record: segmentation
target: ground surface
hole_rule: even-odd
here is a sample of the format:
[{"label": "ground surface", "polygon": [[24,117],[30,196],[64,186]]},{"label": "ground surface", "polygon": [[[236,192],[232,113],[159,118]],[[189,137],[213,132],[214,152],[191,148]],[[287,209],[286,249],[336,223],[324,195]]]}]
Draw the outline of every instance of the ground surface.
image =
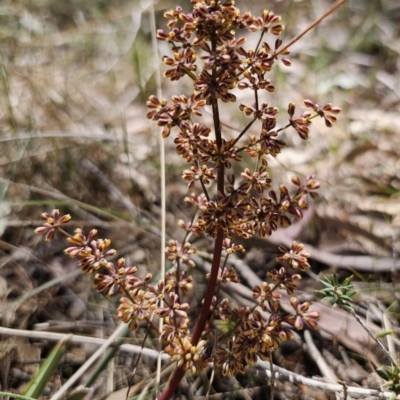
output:
[{"label": "ground surface", "polygon": [[[111,238],[115,249],[143,274],[147,271],[157,274],[160,256],[159,131],[145,118],[147,97],[156,91],[154,73],[158,61],[151,50],[149,9],[146,2],[116,0],[112,2],[96,0],[66,2],[4,1],[0,6],[1,103],[0,114],[0,326],[27,332],[26,338],[5,331],[0,337],[0,382],[2,389],[20,393],[55,343],[47,332],[68,333],[106,339],[115,330],[117,301],[108,301],[91,289],[91,279],[81,275],[75,262],[62,254],[65,244],[61,238],[46,245],[33,231],[39,225],[41,212],[57,208],[73,216],[69,230],[99,228],[99,236]],[[383,382],[373,368],[387,362],[357,322],[348,316],[323,304],[313,291],[321,287],[316,274],[337,272],[341,280],[354,273],[357,312],[375,333],[393,330],[393,334],[381,340],[395,356],[399,352],[400,188],[400,6],[396,0],[350,1],[291,48],[292,67],[276,69],[270,76],[278,90],[267,99],[270,104],[285,110],[291,100],[300,106],[306,97],[322,104],[330,102],[344,110],[334,128],[328,130],[320,120],[313,125],[309,141],[302,142],[293,130],[282,133],[289,145],[275,162],[271,161],[271,174],[276,180],[289,182],[290,176],[316,174],[321,183],[320,198],[301,223],[268,239],[249,241],[242,265],[242,284],[251,286],[276,264],[277,245],[300,239],[312,254],[312,274],[305,276],[301,284],[302,297],[315,301],[315,307],[322,312],[320,330],[307,339],[302,335],[275,354],[275,364],[301,375],[329,378],[317,363],[311,342],[315,342],[334,377],[350,385],[378,390]],[[333,3],[325,0],[271,1],[266,7],[281,15],[286,28],[284,42],[296,35]],[[175,235],[177,218],[188,217],[188,210],[181,202],[188,190],[180,178],[183,166],[170,140],[167,144],[167,235]],[[136,357],[122,350],[92,385],[91,397],[100,399],[115,391],[124,398]],[[269,382],[259,368],[236,380],[215,379],[215,393],[228,393],[215,398],[264,398]],[[44,391],[49,398],[98,347],[92,343],[72,343],[60,367]],[[329,391],[277,381],[276,398],[335,398]],[[144,355],[134,378],[132,396],[141,392],[155,371],[155,359]],[[206,379],[187,378],[180,399],[205,395]],[[223,114],[223,123],[240,127],[244,121],[236,108]],[[185,84],[163,83],[164,98],[186,90]],[[257,2],[236,2],[242,12],[247,5],[254,15],[263,10]],[[142,345],[143,329],[125,339],[124,343]],[[166,27],[162,15],[165,4],[156,6],[156,24]],[[246,304],[245,296],[234,291],[229,294],[236,302]],[[156,338],[148,337],[144,346],[156,349]],[[195,272],[197,281],[204,283],[201,271]],[[42,332],[40,337],[32,338],[31,331]],[[194,314],[199,298],[192,298]],[[161,55],[169,50],[160,43]]]}]

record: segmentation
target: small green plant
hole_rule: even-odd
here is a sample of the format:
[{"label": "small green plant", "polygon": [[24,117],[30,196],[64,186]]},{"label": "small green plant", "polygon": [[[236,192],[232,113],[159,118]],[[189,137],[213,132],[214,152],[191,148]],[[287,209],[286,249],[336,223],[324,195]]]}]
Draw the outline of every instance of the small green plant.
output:
[{"label": "small green plant", "polygon": [[[173,54],[162,58],[168,68],[164,76],[174,82],[186,78],[192,85],[191,93],[174,95],[170,102],[152,95],[147,102],[149,110],[147,117],[162,127],[163,138],[173,137],[177,153],[188,163],[182,174],[190,191],[184,201],[193,207],[193,216],[187,221],[179,220],[178,225],[185,232],[182,242],[171,238],[166,248],[166,255],[172,266],[158,283],[153,283],[150,273],[143,278],[136,277],[137,267],[127,265],[122,257],[115,264],[107,259],[116,254],[109,239],[95,239],[97,231],[93,230],[86,234],[80,229],[69,235],[61,226],[72,218],[57,211],[41,214],[46,222],[35,231],[45,235],[45,240],[52,240],[56,231],[63,233],[70,245],[64,252],[77,260],[84,274],[94,275],[94,288],[108,296],[121,295],[117,316],[135,331],[143,321],[162,338],[164,351],[169,354],[177,366],[159,399],[166,400],[172,396],[186,371],[199,373],[212,361],[221,368],[223,376],[243,374],[247,366],[255,364],[258,358],[271,361],[273,351],[284,341],[294,338],[293,330],[301,330],[306,325],[316,329],[320,313],[310,310],[310,302],[300,304],[295,294],[300,274],[292,270],[305,271],[311,268],[302,244],[294,242],[290,249],[280,246],[281,255],[277,259],[281,268],[268,272],[268,280],[253,288],[254,307],[236,307],[220,296],[220,287],[228,282],[239,282],[236,271],[228,265],[230,254],[245,252],[244,246],[235,244],[235,238],[249,239],[255,235],[270,236],[280,227],[284,228],[301,219],[304,211],[309,207],[309,198],[317,199],[318,182],[313,175],[303,181],[297,177],[292,178],[293,190],[281,182],[275,183],[269,172],[268,159],[279,155],[286,144],[279,136],[282,131],[292,127],[303,140],[308,139],[313,118],[322,117],[327,127],[331,127],[341,109],[328,104],[322,106],[305,99],[304,106],[310,110],[297,114],[294,102],[287,106],[288,124],[277,127],[278,108],[268,104],[269,94],[277,89],[267,77],[276,62],[290,66],[288,45],[284,46],[279,38],[268,44],[266,37],[278,37],[284,28],[280,17],[267,10],[259,17],[253,17],[250,12],[241,13],[232,0],[192,0],[193,10],[185,14],[180,6],[164,14],[168,21],[168,31],[158,30],[157,37],[170,45]],[[196,320],[188,317],[189,304],[185,300],[196,284],[190,272],[195,265],[193,257],[197,250],[189,240],[203,235],[214,242],[211,270],[200,311]],[[239,103],[238,108],[249,120],[237,135],[224,126],[222,119],[224,103],[237,103],[237,91],[249,91],[254,99],[250,104]],[[240,32],[259,34],[256,48],[245,47],[246,39]],[[283,312],[281,290],[289,293],[292,313]],[[216,320],[226,321],[229,330],[215,334],[213,325]],[[205,107],[211,108],[212,122],[209,126],[202,117]],[[164,321],[162,329],[152,320],[152,313]]]},{"label": "small green plant", "polygon": [[352,305],[352,298],[357,292],[351,284],[352,276],[347,277],[341,284],[336,273],[335,273],[330,276],[326,276],[323,280],[319,281],[326,287],[316,292],[324,296],[323,300],[330,302],[334,306],[332,307],[338,306],[349,312],[360,324],[363,328],[382,350],[387,357],[391,365],[389,366],[384,365],[376,369],[376,372],[387,382],[382,385],[382,390],[387,389],[393,391],[393,400],[400,392],[400,380],[399,367],[397,363],[378,338],[393,333],[391,332],[386,332],[376,337],[355,311]]},{"label": "small green plant", "polygon": [[394,365],[393,364],[390,366],[382,366],[376,369],[377,374],[386,381],[382,386],[382,390],[389,390],[393,392],[391,399],[392,400],[396,399],[397,396],[400,392],[400,373],[398,364]]},{"label": "small green plant", "polygon": [[330,276],[326,276],[323,280],[319,280],[326,288],[316,292],[324,296],[323,300],[331,303],[334,307],[338,306],[353,314],[354,310],[351,304],[352,300],[351,298],[358,292],[353,289],[353,285],[351,285],[352,276],[346,278],[340,285],[338,277],[336,273],[335,273]]}]

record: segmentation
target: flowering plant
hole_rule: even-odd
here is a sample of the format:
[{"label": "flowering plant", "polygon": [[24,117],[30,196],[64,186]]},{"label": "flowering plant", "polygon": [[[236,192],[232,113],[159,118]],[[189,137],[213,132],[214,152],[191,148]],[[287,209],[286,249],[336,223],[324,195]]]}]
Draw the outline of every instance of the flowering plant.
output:
[{"label": "flowering plant", "polygon": [[[292,127],[304,141],[309,137],[309,128],[314,118],[321,117],[330,128],[340,110],[330,104],[320,106],[307,99],[303,103],[310,110],[296,116],[295,103],[288,104],[288,124],[278,128],[276,116],[280,110],[267,103],[268,94],[276,90],[268,76],[275,63],[291,64],[288,50],[278,37],[271,46],[264,39],[268,36],[279,36],[283,29],[281,18],[270,11],[264,11],[260,17],[254,17],[249,12],[241,13],[232,0],[192,0],[193,10],[185,14],[180,6],[164,14],[168,21],[168,31],[158,30],[157,37],[170,45],[173,55],[162,58],[168,68],[164,75],[173,82],[188,77],[192,85],[191,94],[172,96],[171,102],[151,95],[147,103],[149,110],[147,117],[161,126],[164,139],[172,135],[178,153],[188,164],[182,175],[191,192],[184,200],[194,208],[194,216],[188,221],[179,221],[179,227],[186,231],[183,242],[171,239],[166,248],[167,257],[173,266],[158,283],[153,283],[150,273],[143,278],[136,277],[137,267],[127,267],[122,257],[115,265],[106,258],[116,253],[109,239],[94,239],[98,231],[92,230],[87,236],[78,228],[72,236],[60,227],[70,219],[69,215],[60,216],[58,209],[41,215],[47,222],[35,231],[50,241],[57,230],[65,234],[70,245],[65,251],[69,256],[78,258],[84,274],[94,274],[94,288],[110,297],[119,292],[121,296],[117,316],[135,330],[144,321],[162,338],[165,350],[178,365],[159,399],[170,399],[186,370],[198,373],[211,361],[222,368],[223,376],[244,373],[246,366],[254,364],[258,357],[269,361],[280,342],[294,338],[293,329],[302,330],[306,324],[315,330],[319,314],[310,310],[309,302],[301,304],[295,296],[296,282],[302,277],[291,269],[305,271],[311,267],[301,244],[294,242],[290,250],[281,245],[280,268],[269,272],[267,281],[253,288],[254,307],[238,307],[230,305],[228,300],[216,295],[223,284],[239,281],[236,271],[227,263],[231,254],[245,252],[244,246],[233,243],[236,237],[248,239],[256,235],[269,236],[280,227],[284,228],[301,219],[310,197],[317,200],[319,184],[313,176],[308,176],[303,183],[297,176],[293,178],[294,192],[282,183],[275,189],[268,168],[268,159],[279,155],[286,144],[279,136],[282,131]],[[211,270],[198,319],[194,322],[187,315],[189,306],[185,298],[195,285],[189,270],[196,266],[193,257],[197,250],[190,242],[190,237],[206,236],[214,241]],[[220,108],[226,103],[236,102],[238,90],[250,91],[255,100],[250,104],[239,104],[239,109],[249,120],[245,127],[235,136],[222,124]],[[212,351],[208,343],[215,319],[231,322],[229,332],[214,334]],[[243,31],[259,34],[259,41],[254,49],[245,47],[246,37],[237,35]],[[282,311],[281,290],[289,294],[293,313]],[[206,106],[211,108],[212,125],[203,123],[202,114]],[[153,313],[165,323],[160,331],[152,319]]]}]

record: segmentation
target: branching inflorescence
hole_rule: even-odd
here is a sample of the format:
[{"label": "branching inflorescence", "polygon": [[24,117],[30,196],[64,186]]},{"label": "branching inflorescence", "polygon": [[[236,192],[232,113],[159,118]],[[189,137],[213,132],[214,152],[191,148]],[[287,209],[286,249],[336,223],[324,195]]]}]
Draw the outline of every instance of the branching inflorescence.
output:
[{"label": "branching inflorescence", "polygon": [[[51,241],[56,230],[63,232],[72,246],[64,250],[69,256],[78,258],[84,274],[94,274],[94,288],[110,297],[119,292],[121,296],[117,316],[136,330],[143,321],[164,340],[164,349],[177,363],[177,368],[160,398],[167,399],[172,395],[185,371],[200,372],[211,360],[221,367],[223,375],[244,373],[246,366],[254,364],[258,358],[269,359],[279,343],[294,338],[293,329],[301,330],[306,325],[316,329],[319,314],[309,310],[309,302],[300,304],[294,294],[300,274],[290,272],[290,267],[304,272],[309,268],[308,255],[301,244],[294,242],[291,249],[280,247],[280,269],[268,272],[269,280],[253,288],[254,307],[237,307],[216,295],[220,286],[228,282],[239,282],[238,276],[227,260],[231,254],[244,252],[244,247],[233,242],[236,237],[247,239],[255,235],[269,236],[280,227],[289,227],[293,220],[300,220],[308,206],[308,198],[317,199],[319,184],[313,176],[308,176],[303,184],[297,176],[291,180],[297,189],[291,192],[283,183],[275,191],[268,169],[268,157],[276,157],[286,145],[279,135],[282,130],[293,127],[304,141],[308,138],[310,125],[315,117],[322,117],[330,128],[340,110],[329,103],[321,107],[309,100],[303,102],[310,110],[296,117],[294,103],[288,105],[288,125],[277,128],[276,114],[280,111],[265,102],[268,93],[276,91],[267,75],[277,61],[290,65],[289,50],[279,51],[282,42],[278,37],[272,47],[263,38],[268,35],[279,36],[283,29],[281,18],[270,11],[264,11],[261,17],[253,17],[248,11],[242,15],[232,0],[192,0],[193,10],[185,14],[180,6],[164,14],[168,21],[168,31],[158,30],[158,38],[170,44],[173,54],[162,59],[168,68],[164,75],[173,82],[186,76],[193,84],[192,94],[172,96],[172,102],[151,95],[147,103],[149,110],[147,116],[161,126],[164,139],[173,134],[177,152],[188,164],[182,176],[191,192],[185,199],[196,211],[191,221],[179,221],[179,226],[186,232],[184,241],[170,240],[166,248],[167,257],[173,265],[161,281],[153,283],[150,273],[143,278],[136,277],[136,267],[126,267],[123,257],[115,264],[107,259],[117,252],[110,248],[110,239],[94,239],[97,232],[93,229],[87,236],[78,228],[72,236],[60,227],[70,219],[69,215],[60,216],[58,209],[41,215],[47,222],[35,231]],[[188,239],[202,235],[214,239],[214,250],[208,286],[197,322],[188,318],[189,304],[183,301],[194,285],[189,269],[196,266],[191,256],[197,252]],[[253,104],[240,104],[239,109],[250,121],[235,138],[221,124],[220,103],[237,102],[237,89],[250,91],[254,97]],[[230,330],[216,335],[213,352],[206,343],[215,319],[229,322]],[[259,39],[255,49],[245,49],[246,38],[235,36],[241,31],[259,32]],[[291,296],[292,314],[284,312],[281,304],[282,289]],[[213,119],[212,127],[202,123],[202,110],[210,106]],[[161,332],[152,320],[152,313],[165,321]],[[250,160],[240,169],[244,157]]]}]

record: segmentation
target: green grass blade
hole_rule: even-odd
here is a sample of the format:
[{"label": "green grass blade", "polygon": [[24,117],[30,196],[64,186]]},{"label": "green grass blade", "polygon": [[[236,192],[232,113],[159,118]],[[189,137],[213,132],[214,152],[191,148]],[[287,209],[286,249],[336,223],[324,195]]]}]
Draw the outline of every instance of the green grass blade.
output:
[{"label": "green grass blade", "polygon": [[10,392],[6,392],[0,391],[0,396],[8,397],[13,399],[22,400],[33,400],[33,398],[25,396]]},{"label": "green grass blade", "polygon": [[45,386],[50,379],[55,369],[57,368],[60,361],[66,352],[71,340],[72,334],[66,338],[61,340],[52,351],[31,381],[28,384],[22,395],[37,399],[42,392]]}]

